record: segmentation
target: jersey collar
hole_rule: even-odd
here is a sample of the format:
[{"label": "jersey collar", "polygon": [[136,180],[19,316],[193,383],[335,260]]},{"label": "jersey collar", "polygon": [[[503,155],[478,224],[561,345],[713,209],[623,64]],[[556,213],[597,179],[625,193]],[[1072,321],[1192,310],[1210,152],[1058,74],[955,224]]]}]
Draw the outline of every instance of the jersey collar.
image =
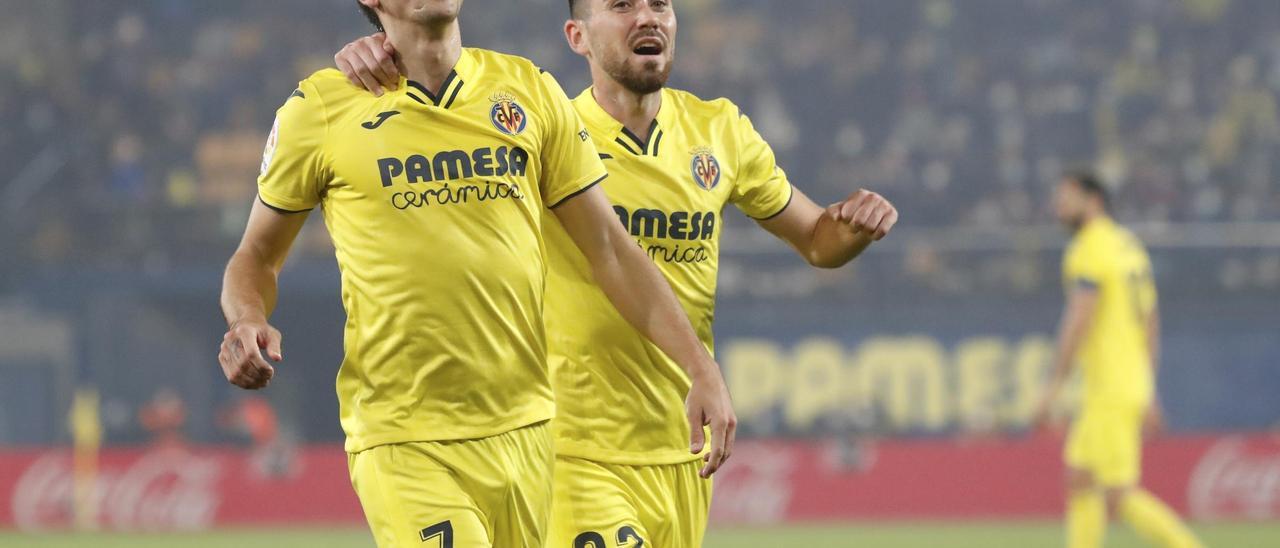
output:
[{"label": "jersey collar", "polygon": [[473,75],[475,62],[469,48],[462,48],[459,59],[437,92],[430,90],[418,82],[401,77],[401,84],[400,88],[406,96],[412,100],[429,107],[450,108],[463,95],[462,91],[468,79]]},{"label": "jersey collar", "polygon": [[574,101],[580,115],[593,133],[597,133],[605,140],[612,140],[630,154],[641,156],[658,156],[661,152],[666,129],[672,127],[674,115],[674,108],[670,90],[662,89],[662,103],[656,118],[651,125],[648,140],[642,140],[602,108],[596,100],[593,93],[594,87],[588,87]]},{"label": "jersey collar", "polygon": [[1113,222],[1108,215],[1099,215],[1099,216],[1089,221],[1083,226],[1081,228],[1079,232],[1082,235],[1099,231],[1113,226]]}]

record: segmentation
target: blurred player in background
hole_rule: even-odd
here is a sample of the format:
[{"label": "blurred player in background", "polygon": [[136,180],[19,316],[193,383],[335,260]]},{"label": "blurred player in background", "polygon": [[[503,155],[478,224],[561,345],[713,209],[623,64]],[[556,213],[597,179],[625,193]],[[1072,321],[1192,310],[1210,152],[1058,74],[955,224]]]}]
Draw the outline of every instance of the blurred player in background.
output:
[{"label": "blurred player in background", "polygon": [[1143,430],[1156,430],[1162,421],[1161,408],[1154,394],[1159,355],[1159,319],[1156,293],[1150,260],[1142,243],[1131,232],[1115,223],[1108,214],[1108,193],[1096,177],[1088,172],[1066,175],[1057,186],[1054,204],[1057,217],[1074,235],[1065,253],[1063,268],[1067,299],[1060,326],[1051,382],[1036,413],[1035,422],[1043,426],[1049,418],[1049,412],[1078,358],[1083,368],[1083,399],[1066,440],[1065,457],[1069,493],[1067,507],[1067,543],[1070,548],[1102,547],[1109,516],[1119,516],[1149,541],[1168,547],[1196,547],[1200,544],[1172,510],[1139,486]]},{"label": "blurred player in background", "polygon": [[[556,82],[526,59],[461,46],[458,16],[462,0],[360,0],[360,6],[397,47],[410,81],[397,92],[376,97],[350,86],[336,70],[320,71],[303,81],[280,109],[264,157],[256,200],[241,244],[227,267],[221,303],[230,327],[218,357],[229,381],[248,390],[266,387],[275,371],[259,352],[282,361],[281,334],[266,322],[276,302],[278,273],[309,210],[320,205],[336,249],[346,311],[345,356],[336,381],[352,481],[379,546],[540,547],[545,543],[551,496],[552,436],[546,423],[554,413],[544,331],[545,244],[542,229],[549,209],[590,265],[590,274],[627,322],[674,359],[693,382],[687,388],[687,413],[699,428],[712,425],[710,473],[729,455],[735,422],[720,372],[658,270],[622,229],[598,184],[607,174],[570,103]],[[560,293],[549,300],[580,298]]]},{"label": "blurred player in background", "polygon": [[[706,348],[711,348],[720,231],[724,206],[733,204],[767,230],[787,241],[810,263],[821,268],[842,266],[890,231],[898,216],[892,205],[877,194],[861,190],[824,210],[790,184],[770,148],[735,104],[727,100],[704,101],[688,93],[664,88],[673,63],[677,25],[673,4],[664,0],[570,0],[571,18],[564,27],[570,47],[589,61],[593,84],[573,101],[611,175],[604,185],[619,220],[670,281]],[[691,381],[677,364],[627,324],[593,283],[588,260],[572,246],[569,235],[554,223],[546,223],[550,260],[546,319],[558,413],[554,421],[556,464],[550,548],[567,548],[650,545],[671,548],[702,546],[712,488],[685,440],[698,436],[698,422],[686,420],[679,400]],[[353,82],[373,90],[397,88],[395,51],[377,35],[352,42],[334,58]]]}]

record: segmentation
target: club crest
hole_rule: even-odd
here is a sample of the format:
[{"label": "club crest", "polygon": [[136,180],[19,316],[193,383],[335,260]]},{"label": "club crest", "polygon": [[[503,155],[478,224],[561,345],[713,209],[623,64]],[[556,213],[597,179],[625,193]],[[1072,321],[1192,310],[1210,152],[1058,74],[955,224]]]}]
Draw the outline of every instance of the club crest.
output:
[{"label": "club crest", "polygon": [[690,151],[692,155],[691,171],[695,182],[702,188],[706,190],[712,190],[719,184],[721,173],[720,166],[710,147],[697,147]]},{"label": "club crest", "polygon": [[499,131],[512,136],[518,135],[524,131],[527,125],[527,115],[511,94],[500,92],[495,94],[489,98],[494,104],[490,112],[490,117],[493,124]]}]

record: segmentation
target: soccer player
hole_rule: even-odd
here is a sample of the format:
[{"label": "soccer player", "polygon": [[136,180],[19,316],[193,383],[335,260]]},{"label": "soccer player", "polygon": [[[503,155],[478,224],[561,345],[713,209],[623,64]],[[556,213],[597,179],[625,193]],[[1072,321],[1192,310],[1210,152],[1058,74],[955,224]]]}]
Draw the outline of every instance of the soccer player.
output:
[{"label": "soccer player", "polygon": [[[573,101],[611,175],[603,185],[616,211],[615,222],[626,228],[671,283],[704,344],[711,349],[719,240],[724,206],[731,204],[783,239],[816,267],[838,267],[889,232],[899,215],[889,202],[875,193],[860,191],[824,210],[791,186],[769,147],[738,108],[727,100],[704,101],[686,92],[664,88],[673,63],[677,24],[673,3],[663,0],[570,0],[571,17],[564,29],[570,47],[588,60],[594,84]],[[711,484],[686,442],[700,427],[685,420],[679,400],[691,381],[669,357],[649,343],[606,304],[605,295],[593,285],[587,260],[569,244],[569,236],[552,223],[546,226],[550,256],[547,307],[549,347],[558,412],[553,424],[556,456],[550,548],[578,548],[639,545],[681,548],[701,546],[710,504]],[[351,42],[334,58],[356,85],[393,89],[396,85],[395,51],[376,35]]]},{"label": "soccer player", "polygon": [[1171,509],[1139,486],[1141,447],[1144,428],[1155,429],[1161,421],[1161,411],[1154,392],[1159,352],[1159,320],[1156,293],[1150,261],[1142,243],[1129,231],[1115,223],[1107,213],[1107,192],[1094,175],[1085,172],[1065,175],[1056,188],[1054,205],[1058,219],[1074,234],[1066,251],[1063,267],[1067,299],[1060,326],[1051,382],[1035,415],[1036,424],[1045,424],[1051,407],[1078,358],[1083,368],[1083,400],[1067,438],[1065,453],[1068,486],[1067,517],[1067,545],[1071,548],[1101,548],[1109,515],[1118,515],[1147,539],[1165,547],[1195,547],[1201,545]]},{"label": "soccer player", "polygon": [[711,424],[709,474],[731,453],[734,417],[720,372],[661,275],[621,226],[598,184],[606,172],[570,102],[554,80],[525,59],[461,46],[458,18],[461,0],[359,0],[400,52],[410,84],[379,98],[349,86],[337,70],[320,71],[303,81],[279,110],[264,156],[257,197],[241,244],[227,267],[221,303],[229,324],[218,358],[229,381],[248,390],[267,386],[275,371],[259,352],[278,362],[283,359],[280,333],[266,321],[275,305],[278,273],[309,210],[321,205],[342,273],[342,300],[347,313],[344,359],[336,382],[352,480],[378,546],[541,547],[546,541],[551,495],[553,405],[542,310],[551,300],[579,298],[560,292],[544,300],[547,244],[542,231],[550,221],[585,260],[599,303],[626,319],[626,327],[651,340],[687,374],[687,416],[698,428],[693,449],[703,450],[703,425]]}]

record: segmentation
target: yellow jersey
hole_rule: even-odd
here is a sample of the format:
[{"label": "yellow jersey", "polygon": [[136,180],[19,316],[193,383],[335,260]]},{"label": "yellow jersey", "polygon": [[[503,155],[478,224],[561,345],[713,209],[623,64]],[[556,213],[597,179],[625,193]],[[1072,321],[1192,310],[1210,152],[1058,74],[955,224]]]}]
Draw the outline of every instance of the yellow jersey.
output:
[{"label": "yellow jersey", "polygon": [[1083,407],[1144,406],[1152,402],[1154,383],[1149,344],[1148,321],[1156,302],[1156,292],[1150,260],[1144,246],[1130,231],[1103,217],[1091,221],[1080,230],[1066,250],[1064,262],[1064,280],[1069,288],[1098,291],[1098,300],[1091,326],[1085,336],[1078,357],[1083,370],[1084,390]]},{"label": "yellow jersey", "polygon": [[[739,109],[728,100],[704,101],[688,93],[669,89],[662,91],[662,105],[646,141],[638,138],[599,106],[589,88],[573,101],[611,175],[602,185],[622,225],[666,277],[702,342],[711,350],[719,245],[723,208],[731,203],[752,218],[763,219],[779,214],[789,203],[793,190],[770,148]],[[673,464],[699,458],[689,452],[689,428],[683,405],[691,382],[682,369],[624,320],[594,282],[589,264],[558,225],[548,222],[550,257],[546,318],[549,336],[549,353],[558,408],[557,418],[552,422],[557,454],[616,464]]]},{"label": "yellow jersey", "polygon": [[349,84],[337,70],[322,70],[305,79],[277,113],[258,184],[260,200],[276,210],[299,211],[320,206],[333,241],[342,278],[342,302],[347,313],[343,359],[336,382],[347,452],[389,443],[484,438],[552,418],[554,407],[547,363],[543,313],[546,270],[543,212],[603,179],[606,172],[572,106],[556,81],[525,59],[467,47],[446,82],[435,92],[405,80],[398,90],[376,97]]}]

